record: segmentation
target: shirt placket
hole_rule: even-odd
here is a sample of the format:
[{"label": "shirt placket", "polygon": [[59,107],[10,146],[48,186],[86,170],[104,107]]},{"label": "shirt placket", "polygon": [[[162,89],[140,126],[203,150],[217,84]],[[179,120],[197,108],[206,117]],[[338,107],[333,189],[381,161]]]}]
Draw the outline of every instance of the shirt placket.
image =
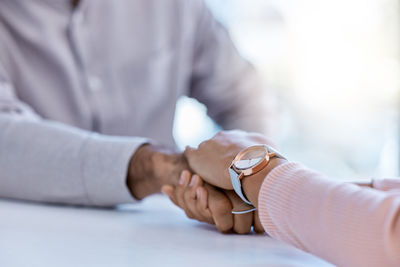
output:
[{"label": "shirt placket", "polygon": [[87,102],[90,108],[92,117],[92,131],[100,131],[100,115],[99,101],[103,86],[103,82],[99,74],[96,73],[95,67],[90,57],[90,44],[88,44],[89,39],[87,37],[87,27],[85,10],[87,1],[83,1],[72,13],[69,29],[69,33],[71,45],[80,72],[78,76],[81,77],[82,90],[85,90],[85,94],[87,97]]}]

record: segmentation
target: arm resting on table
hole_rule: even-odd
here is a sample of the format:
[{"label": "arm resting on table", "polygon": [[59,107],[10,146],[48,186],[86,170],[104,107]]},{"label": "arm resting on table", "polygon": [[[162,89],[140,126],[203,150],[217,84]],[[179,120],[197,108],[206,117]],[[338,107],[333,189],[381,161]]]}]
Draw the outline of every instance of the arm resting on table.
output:
[{"label": "arm resting on table", "polygon": [[42,119],[26,104],[16,98],[12,85],[0,74],[0,197],[14,198],[18,199],[44,202],[101,206],[111,206],[116,204],[135,201],[130,193],[126,184],[129,162],[136,149],[146,141],[144,138],[130,138],[106,136],[82,130],[59,123]]},{"label": "arm resting on table", "polygon": [[[306,168],[302,164],[286,163],[272,170],[264,181],[259,194],[259,208],[261,220],[267,233],[276,238],[282,240],[330,261],[340,266],[400,266],[400,190],[385,191],[369,188],[365,188],[350,184],[333,181],[321,174]],[[400,182],[396,187],[400,189]]]}]

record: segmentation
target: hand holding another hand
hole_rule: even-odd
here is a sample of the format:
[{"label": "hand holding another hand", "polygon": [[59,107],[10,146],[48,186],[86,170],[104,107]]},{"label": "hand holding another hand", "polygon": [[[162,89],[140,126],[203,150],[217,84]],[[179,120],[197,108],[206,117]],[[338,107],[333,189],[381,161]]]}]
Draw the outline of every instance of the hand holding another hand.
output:
[{"label": "hand holding another hand", "polygon": [[[228,170],[233,160],[239,152],[251,146],[263,144],[274,147],[273,143],[261,134],[243,132],[235,130],[220,132],[210,139],[201,143],[197,149],[187,147],[184,153],[185,157],[191,170],[196,174],[192,176],[189,171],[183,171],[178,185],[167,185],[163,186],[162,191],[169,196],[172,202],[185,211],[186,215],[190,218],[216,225],[217,229],[222,232],[250,233],[252,226],[255,232],[265,232],[260,222],[257,211],[240,214],[232,214],[232,210],[239,211],[247,211],[254,206],[246,205],[243,201],[234,191]],[[253,175],[252,179],[244,181],[253,205],[257,204],[257,200],[259,189],[268,172],[278,165],[286,161],[282,159],[272,159],[268,166],[261,171]]]},{"label": "hand holding another hand", "polygon": [[239,209],[244,202],[231,190],[220,190],[206,183],[197,175],[193,175],[188,171],[183,171],[181,177],[179,185],[176,186],[166,185],[162,187],[162,191],[167,194],[173,203],[184,210],[187,216],[192,219],[216,225],[217,229],[221,232],[226,233],[232,232],[242,234],[250,233],[252,226],[255,232],[263,234],[264,230],[259,220],[257,212],[253,212],[244,214],[232,214],[232,209]]},{"label": "hand holding another hand", "polygon": [[242,150],[250,146],[258,144],[266,144],[273,147],[274,145],[271,141],[261,134],[243,132],[238,130],[228,131],[220,132],[210,139],[201,143],[197,149],[187,147],[184,153],[191,169],[200,176],[207,182],[217,187],[231,190],[233,189],[229,175],[228,169],[236,155]]}]

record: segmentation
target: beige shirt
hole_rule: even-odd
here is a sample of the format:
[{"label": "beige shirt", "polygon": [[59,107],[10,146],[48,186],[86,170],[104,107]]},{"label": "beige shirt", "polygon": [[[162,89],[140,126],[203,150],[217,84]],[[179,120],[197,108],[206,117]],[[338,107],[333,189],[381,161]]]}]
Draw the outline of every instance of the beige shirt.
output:
[{"label": "beige shirt", "polygon": [[69,0],[1,0],[0,8],[0,196],[38,201],[91,205],[112,205],[133,200],[126,187],[127,164],[135,149],[148,138],[167,145],[173,145],[172,128],[176,102],[179,97],[184,95],[193,97],[207,106],[209,115],[225,128],[239,128],[262,131],[265,126],[259,114],[265,114],[260,87],[252,66],[239,55],[225,30],[217,23],[202,0],[85,0],[74,10]]}]

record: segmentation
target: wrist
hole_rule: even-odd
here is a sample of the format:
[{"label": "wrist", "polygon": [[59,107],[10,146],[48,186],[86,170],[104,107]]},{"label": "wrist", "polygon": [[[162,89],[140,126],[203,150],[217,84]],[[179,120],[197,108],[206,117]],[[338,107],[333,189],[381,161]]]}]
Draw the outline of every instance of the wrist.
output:
[{"label": "wrist", "polygon": [[145,144],[138,149],[132,157],[129,166],[127,180],[127,184],[130,191],[133,196],[138,199],[142,199],[147,196],[159,192],[163,184],[176,184],[181,171],[188,168],[187,162],[182,153],[180,153],[173,149],[162,146],[149,144]]},{"label": "wrist", "polygon": [[286,159],[278,158],[272,158],[268,163],[268,164],[265,168],[258,172],[250,176],[242,178],[242,187],[245,194],[248,200],[257,208],[258,208],[258,198],[259,194],[262,184],[269,173],[275,168],[287,162],[287,160]]},{"label": "wrist", "polygon": [[177,185],[180,175],[183,170],[188,170],[190,169],[186,159],[182,153],[176,150],[163,147],[158,147],[158,148],[153,155],[152,160],[153,170],[155,179],[160,187],[160,189],[162,185],[168,184],[173,185]]}]

